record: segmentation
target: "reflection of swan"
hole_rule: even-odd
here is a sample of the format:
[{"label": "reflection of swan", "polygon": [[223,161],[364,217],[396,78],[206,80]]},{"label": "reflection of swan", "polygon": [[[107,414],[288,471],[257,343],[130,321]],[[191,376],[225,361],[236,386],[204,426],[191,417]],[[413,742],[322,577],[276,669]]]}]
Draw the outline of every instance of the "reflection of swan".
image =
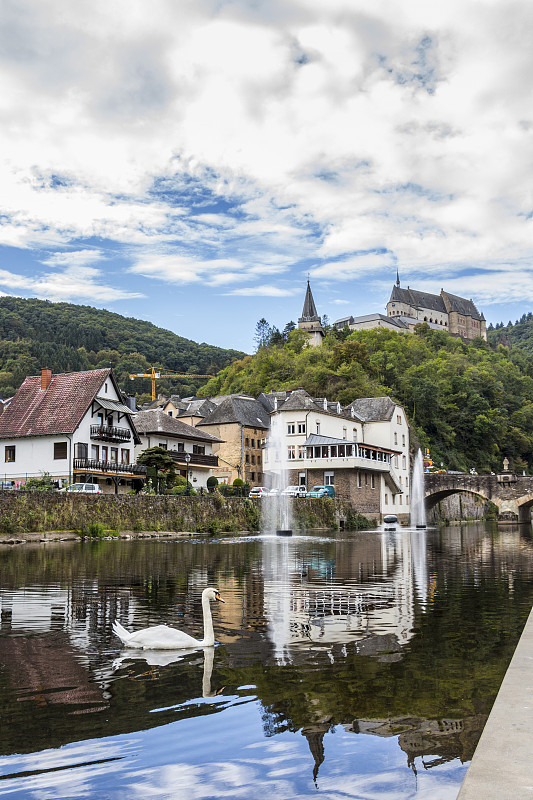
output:
[{"label": "reflection of swan", "polygon": [[224,602],[217,589],[207,587],[202,593],[202,600],[204,635],[203,640],[198,640],[181,631],[162,625],[146,628],[133,633],[128,632],[117,620],[113,624],[113,631],[122,641],[126,647],[148,650],[173,650],[187,648],[209,647],[214,645],[215,641],[210,606],[210,601],[214,600]]},{"label": "reflection of swan", "polygon": [[[151,651],[136,652],[114,659],[112,667],[114,672],[126,664],[141,660],[151,667],[156,666],[164,667],[182,660],[187,656],[196,653],[197,649],[181,649],[183,650]],[[223,689],[211,691],[211,678],[213,669],[214,657],[214,646],[204,647],[203,675],[202,680],[202,696],[205,698],[214,697],[221,693]],[[196,661],[191,663],[197,664],[200,662]]]}]

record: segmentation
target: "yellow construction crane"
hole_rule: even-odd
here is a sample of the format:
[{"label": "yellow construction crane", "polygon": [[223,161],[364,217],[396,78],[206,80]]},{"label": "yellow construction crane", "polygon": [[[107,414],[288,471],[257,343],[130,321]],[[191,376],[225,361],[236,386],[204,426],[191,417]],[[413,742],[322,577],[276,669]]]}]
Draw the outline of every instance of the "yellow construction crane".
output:
[{"label": "yellow construction crane", "polygon": [[187,373],[169,374],[165,374],[156,371],[156,367],[152,366],[151,373],[143,373],[129,374],[129,378],[133,380],[136,378],[149,378],[152,382],[152,403],[156,398],[156,388],[155,383],[157,379],[172,378],[184,377],[191,378],[210,378],[215,376],[209,375],[204,375]]}]

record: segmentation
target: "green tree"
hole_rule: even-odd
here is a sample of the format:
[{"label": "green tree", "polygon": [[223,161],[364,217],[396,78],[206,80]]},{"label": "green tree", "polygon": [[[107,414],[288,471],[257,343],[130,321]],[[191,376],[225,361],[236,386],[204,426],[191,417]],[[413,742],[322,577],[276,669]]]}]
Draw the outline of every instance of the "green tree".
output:
[{"label": "green tree", "polygon": [[156,493],[161,493],[163,488],[171,488],[174,484],[176,480],[175,462],[166,449],[156,446],[145,450],[137,457],[137,463],[147,467],[147,477]]}]

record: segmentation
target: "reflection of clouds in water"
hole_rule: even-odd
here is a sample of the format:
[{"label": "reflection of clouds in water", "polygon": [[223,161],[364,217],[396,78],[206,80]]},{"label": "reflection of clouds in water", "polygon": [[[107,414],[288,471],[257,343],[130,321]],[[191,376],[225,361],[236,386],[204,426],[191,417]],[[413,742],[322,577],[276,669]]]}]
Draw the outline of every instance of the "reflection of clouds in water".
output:
[{"label": "reflection of clouds in water", "polygon": [[[161,769],[154,769],[141,773],[135,773],[132,777],[141,779],[130,784],[129,797],[134,798],[168,798],[168,800],[207,800],[207,798],[257,798],[262,794],[266,797],[297,798],[302,796],[291,781],[280,777],[285,774],[297,774],[301,770],[309,770],[309,757],[286,741],[259,743],[244,748],[243,753],[252,749],[265,751],[265,757],[249,758],[245,757],[231,762],[212,762],[194,766],[187,764],[168,765]],[[283,769],[284,761],[291,765]]]},{"label": "reflection of clouds in water", "polygon": [[[199,765],[180,763],[130,774],[128,796],[134,800],[148,797],[169,800],[204,800],[230,797],[239,798],[276,797],[297,800],[316,797],[318,787],[322,800],[338,800],[343,797],[352,800],[417,800],[455,800],[457,793],[457,779],[452,774],[456,769],[452,763],[437,775],[425,772],[416,777],[390,762],[390,751],[388,768],[376,770],[376,763],[370,760],[367,773],[356,775],[345,760],[357,756],[353,749],[332,763],[327,773],[318,776],[317,787],[313,785],[308,755],[286,739],[277,742],[258,742],[243,749],[243,758],[230,762],[210,762]],[[256,750],[257,758],[248,757],[251,750]],[[450,776],[442,774],[449,770]]]},{"label": "reflection of clouds in water", "polygon": [[[70,797],[95,797],[94,784],[104,777],[109,781],[111,773],[119,773],[123,768],[123,760],[131,755],[138,745],[138,739],[130,738],[125,743],[107,740],[70,746],[56,750],[48,750],[26,756],[7,757],[2,760],[2,775],[42,771],[38,774],[11,778],[0,783],[0,795],[13,795],[17,792],[24,798],[34,797],[40,800],[63,800]],[[56,770],[51,781],[49,770]]]}]

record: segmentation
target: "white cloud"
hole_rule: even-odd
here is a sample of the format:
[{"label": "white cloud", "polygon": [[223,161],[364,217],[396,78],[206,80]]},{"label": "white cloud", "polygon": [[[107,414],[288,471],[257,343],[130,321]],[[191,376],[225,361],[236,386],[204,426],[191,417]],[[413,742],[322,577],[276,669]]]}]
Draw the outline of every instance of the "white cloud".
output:
[{"label": "white cloud", "polygon": [[115,288],[100,281],[101,274],[100,270],[85,266],[70,266],[63,271],[28,277],[0,268],[0,286],[13,290],[9,293],[20,293],[54,301],[89,300],[98,303],[105,303],[111,301],[142,298],[144,294]]},{"label": "white cloud", "polygon": [[262,285],[255,287],[245,287],[233,290],[224,294],[227,296],[258,296],[281,297],[286,297],[301,293],[301,288],[294,290],[284,289],[270,285]]},{"label": "white cloud", "polygon": [[[158,0],[156,14],[140,0],[62,4],[54,0],[23,0],[8,5],[2,19],[0,165],[0,243],[17,247],[84,250],[78,241],[92,237],[116,242],[133,257],[133,272],[173,283],[231,284],[242,274],[267,276],[268,285],[303,259],[314,260],[313,276],[342,282],[369,271],[390,271],[395,263],[411,272],[439,263],[449,272],[500,261],[502,282],[510,264],[532,256],[533,171],[532,52],[527,34],[533,27],[533,6],[523,0],[507,3],[454,0],[439,6],[412,0],[394,6],[387,0],[355,6],[351,0],[289,0],[279,5]],[[360,251],[385,251],[388,255],[365,268]]]}]

